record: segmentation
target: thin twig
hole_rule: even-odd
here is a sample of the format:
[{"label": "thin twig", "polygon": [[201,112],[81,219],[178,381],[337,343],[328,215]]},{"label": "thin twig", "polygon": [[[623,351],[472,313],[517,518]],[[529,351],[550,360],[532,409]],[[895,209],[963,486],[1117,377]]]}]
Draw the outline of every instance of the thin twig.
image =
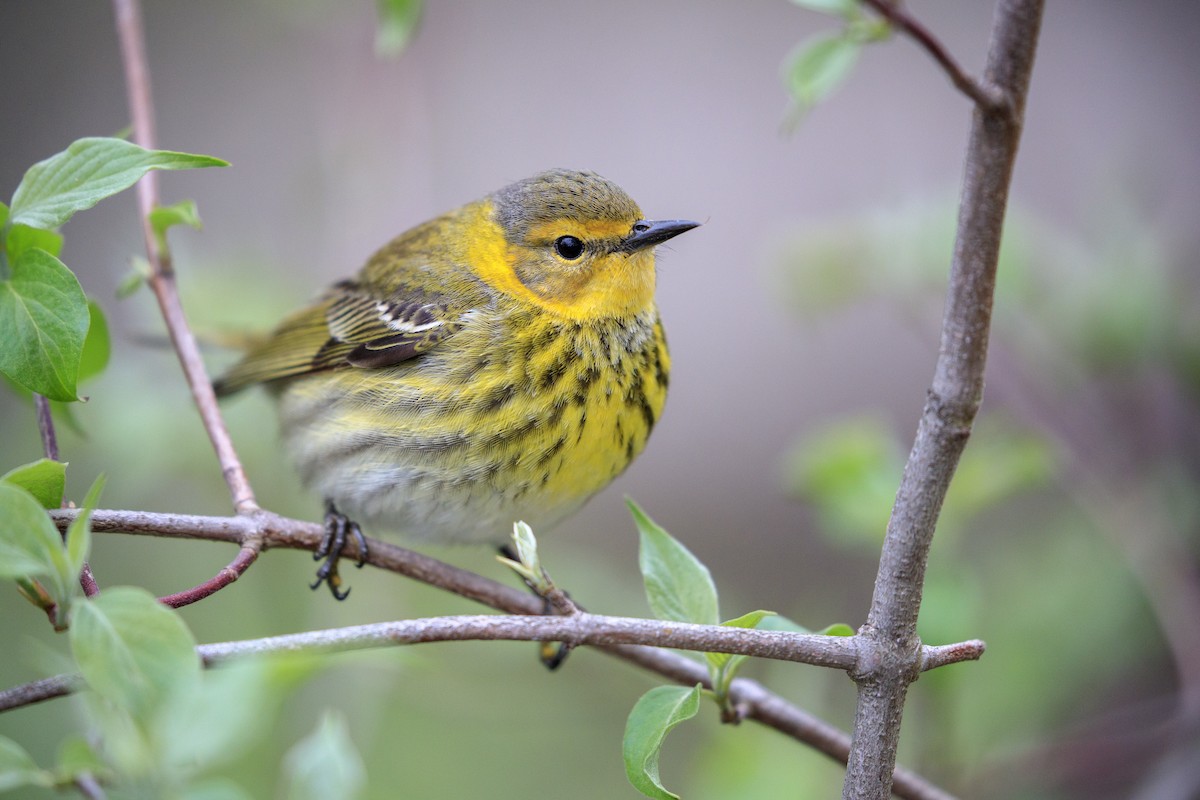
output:
[{"label": "thin twig", "polygon": [[56,433],[49,399],[38,393],[33,394],[38,425],[42,441],[45,458],[55,461],[59,461],[59,451]]},{"label": "thin twig", "polygon": [[[137,193],[148,259],[152,268],[149,280],[203,423],[216,453],[236,511],[240,513],[254,513],[258,508],[254,494],[219,410],[215,395],[194,336],[188,324],[179,298],[169,254],[161,251],[149,220],[149,212],[158,205],[158,174],[151,170],[138,182]],[[142,147],[152,149],[156,147],[155,125],[140,6],[137,0],[113,0],[132,122],[133,140]]]},{"label": "thin twig", "polygon": [[[99,509],[92,514],[92,529],[97,532],[116,532],[217,541],[240,545],[250,537],[261,537],[263,550],[277,547],[313,551],[319,544],[324,532],[321,524],[285,518],[264,511],[252,516],[220,517]],[[387,542],[370,540],[367,563],[432,585],[511,614],[539,615],[543,604],[531,594]],[[737,678],[731,687],[731,702],[745,707],[747,717],[808,745],[844,764],[850,749],[850,739],[846,733],[801,710],[752,681]],[[707,669],[697,661],[666,650],[632,645],[614,645],[595,648],[684,685],[708,684]],[[912,800],[946,800],[952,796],[912,772],[897,767],[893,785],[896,795]],[[69,510],[50,513],[57,527],[65,528],[78,512]],[[353,541],[345,553],[348,558],[358,557]],[[4,693],[0,691],[0,710],[5,710]]]},{"label": "thin twig", "polygon": [[987,647],[983,641],[977,639],[948,645],[923,645],[919,667],[921,671],[926,671],[951,664],[967,661],[980,660]]},{"label": "thin twig", "polygon": [[[38,425],[43,445],[43,451],[46,458],[55,461],[60,461],[60,455],[52,412],[52,408],[48,399],[39,393],[33,393]],[[84,562],[78,579],[86,597],[92,597],[99,593],[99,587],[88,562]]]},{"label": "thin twig", "polygon": [[987,82],[1003,91],[1007,100],[999,105],[977,105],[967,149],[963,189],[940,346],[934,377],[889,522],[867,622],[862,629],[863,669],[851,673],[859,688],[852,747],[842,798],[881,800],[889,795],[905,697],[923,662],[923,650],[915,631],[928,555],[941,505],[981,403],[997,263],[1005,210],[1043,8],[1043,0],[1000,0],[988,53]]},{"label": "thin twig", "polygon": [[907,12],[898,0],[862,0],[895,27],[908,35],[924,48],[942,68],[955,86],[972,100],[980,109],[990,112],[1004,108],[1005,95],[992,85],[981,82],[967,73],[951,55],[944,45],[921,23]]},{"label": "thin twig", "polygon": [[99,782],[91,772],[86,772],[76,776],[73,782],[74,786],[86,800],[105,800],[107,796]]},{"label": "thin twig", "polygon": [[857,659],[854,638],[739,628],[624,617],[616,617],[577,612],[567,616],[519,615],[464,615],[390,621],[201,646],[198,650],[206,663],[217,663],[245,656],[278,653],[322,653],[374,648],[383,646],[471,640],[561,642],[573,645],[615,646],[628,644],[706,652],[741,654],[847,670],[853,667]]},{"label": "thin twig", "polygon": [[51,699],[68,695],[85,688],[85,684],[81,676],[76,674],[65,674],[37,680],[0,691],[0,712],[28,706]]},{"label": "thin twig", "polygon": [[237,557],[222,569],[212,578],[190,589],[158,598],[159,602],[174,608],[182,607],[206,598],[237,580],[256,561],[261,549],[261,540],[251,536],[244,543]]}]

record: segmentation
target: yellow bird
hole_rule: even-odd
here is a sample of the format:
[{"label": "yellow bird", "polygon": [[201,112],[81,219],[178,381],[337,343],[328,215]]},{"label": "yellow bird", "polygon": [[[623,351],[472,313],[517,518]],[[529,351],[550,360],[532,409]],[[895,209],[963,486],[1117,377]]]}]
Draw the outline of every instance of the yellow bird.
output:
[{"label": "yellow bird", "polygon": [[324,581],[342,599],[336,561],[349,535],[363,542],[357,523],[426,541],[505,543],[516,520],[526,520],[536,532],[553,526],[620,474],[642,450],[665,405],[670,359],[655,299],[655,246],[698,225],[687,220],[646,220],[638,206],[615,184],[591,172],[552,170],[515,183],[400,235],[375,253],[356,277],[336,283],[317,303],[289,317],[215,383],[219,395],[228,395],[254,383],[265,383],[279,404],[283,441],[305,484],[327,501],[325,560],[314,588]]}]

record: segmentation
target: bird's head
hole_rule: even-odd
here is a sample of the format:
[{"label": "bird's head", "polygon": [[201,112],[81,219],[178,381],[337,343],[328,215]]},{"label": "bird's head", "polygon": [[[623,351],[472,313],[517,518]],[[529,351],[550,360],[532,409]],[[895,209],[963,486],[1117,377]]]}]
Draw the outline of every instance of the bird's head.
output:
[{"label": "bird's head", "polygon": [[652,308],[655,285],[655,246],[700,224],[685,220],[646,220],[636,203],[619,187],[595,173],[559,169],[547,171],[505,187],[490,197],[486,206],[501,240],[478,256],[493,261],[483,278],[496,287],[534,302],[548,310],[575,319],[624,316]]}]

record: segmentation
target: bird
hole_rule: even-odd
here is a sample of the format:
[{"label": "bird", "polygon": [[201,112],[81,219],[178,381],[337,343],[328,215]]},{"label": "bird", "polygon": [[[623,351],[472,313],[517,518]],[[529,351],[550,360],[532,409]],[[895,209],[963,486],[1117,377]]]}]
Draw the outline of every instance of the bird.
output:
[{"label": "bird", "polygon": [[345,598],[337,562],[350,537],[358,541],[361,566],[366,550],[361,524],[418,542],[503,544],[519,519],[537,531],[552,528],[612,481],[641,453],[664,408],[671,363],[656,298],[656,247],[700,224],[682,219],[649,220],[624,190],[594,172],[554,168],[515,182],[403,233],[375,252],[356,276],[336,283],[314,303],[290,316],[257,342],[213,384],[219,397],[262,383],[278,405],[282,443],[305,485],[325,500],[325,538],[315,557],[325,559],[311,588],[326,584],[338,600]]}]

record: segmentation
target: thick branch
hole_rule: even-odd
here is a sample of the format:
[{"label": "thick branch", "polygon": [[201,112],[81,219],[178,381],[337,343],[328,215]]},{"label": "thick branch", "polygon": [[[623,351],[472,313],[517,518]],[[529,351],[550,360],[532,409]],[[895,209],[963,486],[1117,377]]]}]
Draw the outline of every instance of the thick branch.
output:
[{"label": "thick branch", "polygon": [[852,747],[843,798],[886,798],[889,793],[904,701],[909,684],[916,678],[922,659],[916,628],[929,549],[940,509],[981,401],[997,263],[1005,210],[1042,11],[1042,0],[1003,0],[998,4],[985,79],[1005,94],[1006,103],[976,107],[967,151],[963,190],[939,354],[932,384],[889,522],[869,616],[863,628],[865,669],[853,674],[860,687]]},{"label": "thick branch", "polygon": [[[196,341],[188,325],[179,297],[169,255],[160,250],[148,217],[151,210],[158,205],[157,172],[149,171],[138,183],[137,192],[148,259],[152,268],[149,284],[156,298],[197,408],[215,451],[236,510],[240,513],[251,513],[257,509],[256,500],[222,417]],[[131,114],[134,141],[144,148],[153,149],[156,141],[152,100],[140,9],[137,0],[113,0]]]}]

